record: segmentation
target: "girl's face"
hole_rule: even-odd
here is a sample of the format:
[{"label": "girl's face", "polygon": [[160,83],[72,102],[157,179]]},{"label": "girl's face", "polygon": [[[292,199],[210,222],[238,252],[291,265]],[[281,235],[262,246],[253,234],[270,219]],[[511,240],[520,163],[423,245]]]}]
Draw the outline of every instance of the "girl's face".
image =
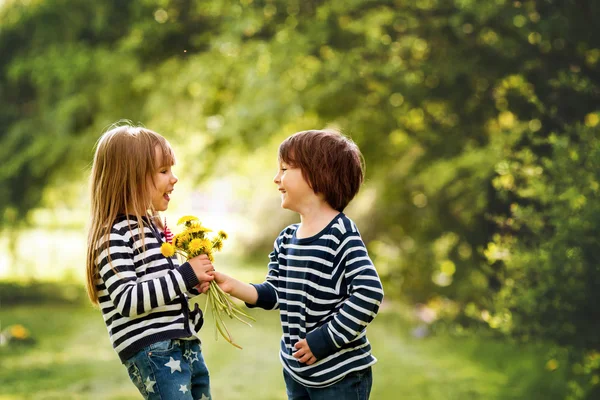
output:
[{"label": "girl's face", "polygon": [[281,194],[281,207],[293,211],[300,213],[303,205],[306,204],[313,199],[316,195],[302,175],[302,172],[300,168],[294,167],[284,162],[280,162],[278,172],[274,178],[274,182],[278,187],[279,191]]},{"label": "girl's face", "polygon": [[174,186],[179,180],[172,170],[172,165],[164,165],[162,153],[158,147],[156,149],[156,160],[159,167],[152,175],[153,181],[153,185],[151,185],[151,195],[152,205],[156,211],[166,211],[170,201],[170,193],[174,190]]}]

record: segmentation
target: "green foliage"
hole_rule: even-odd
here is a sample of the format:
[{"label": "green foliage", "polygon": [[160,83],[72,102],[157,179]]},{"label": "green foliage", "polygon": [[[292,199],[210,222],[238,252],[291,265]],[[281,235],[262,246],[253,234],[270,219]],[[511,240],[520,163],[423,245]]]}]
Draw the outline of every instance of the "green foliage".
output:
[{"label": "green foliage", "polygon": [[4,306],[9,306],[29,304],[82,304],[87,300],[84,287],[79,284],[68,282],[63,282],[59,283],[53,282],[29,281],[25,282],[4,280],[0,282],[0,303]]},{"label": "green foliage", "polygon": [[488,248],[488,260],[492,263],[502,261],[502,268],[498,273],[503,285],[495,295],[489,322],[524,339],[545,337],[560,345],[574,350],[573,356],[580,354],[574,368],[575,375],[581,377],[576,384],[583,393],[597,389],[599,369],[598,312],[594,306],[600,300],[598,290],[598,259],[600,206],[596,200],[600,186],[600,145],[596,129],[578,126],[567,131],[564,136],[552,135],[547,139],[533,139],[536,144],[548,146],[553,158],[538,156],[527,149],[515,154],[507,162],[506,175],[519,185],[502,185],[501,180],[496,181],[499,190],[507,196],[523,199],[512,204],[509,216],[500,220],[508,228],[502,234],[498,234]]}]

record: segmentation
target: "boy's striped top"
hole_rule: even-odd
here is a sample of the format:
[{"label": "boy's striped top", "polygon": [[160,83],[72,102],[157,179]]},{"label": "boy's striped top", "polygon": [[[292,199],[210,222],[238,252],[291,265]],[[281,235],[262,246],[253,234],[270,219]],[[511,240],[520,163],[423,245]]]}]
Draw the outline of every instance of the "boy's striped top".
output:
[{"label": "boy's striped top", "polygon": [[[350,372],[367,368],[375,363],[376,359],[371,353],[371,347],[366,335],[366,327],[376,315],[384,295],[382,285],[357,228],[352,220],[340,212],[327,227],[313,237],[298,239],[296,234],[299,224],[291,225],[282,231],[275,241],[268,268],[268,274],[264,283],[254,285],[259,293],[256,306],[267,309],[279,309],[283,335],[281,341],[280,358],[284,368],[297,382],[309,387],[324,387],[337,382]],[[295,343],[305,338],[317,362],[311,365],[300,363],[293,356]]]},{"label": "boy's striped top", "polygon": [[123,362],[148,345],[160,341],[177,338],[185,338],[193,336],[198,327],[194,323],[198,321],[198,311],[190,312],[188,308],[188,295],[198,294],[194,288],[199,282],[189,262],[179,266],[175,258],[167,258],[161,254],[162,235],[148,224],[140,230],[136,221],[121,215],[111,228],[108,240],[103,237],[97,248],[99,252],[96,263],[99,276],[96,282],[99,298],[99,304],[113,347]]}]

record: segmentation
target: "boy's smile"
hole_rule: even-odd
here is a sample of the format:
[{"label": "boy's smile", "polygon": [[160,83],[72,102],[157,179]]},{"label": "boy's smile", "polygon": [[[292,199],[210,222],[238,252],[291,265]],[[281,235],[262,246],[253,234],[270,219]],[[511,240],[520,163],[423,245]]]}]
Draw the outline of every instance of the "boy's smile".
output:
[{"label": "boy's smile", "polygon": [[274,178],[274,183],[276,184],[281,195],[281,207],[293,211],[300,212],[302,205],[311,199],[316,196],[306,180],[303,177],[301,169],[297,167],[293,167],[286,163],[280,163],[280,167],[278,172]]}]

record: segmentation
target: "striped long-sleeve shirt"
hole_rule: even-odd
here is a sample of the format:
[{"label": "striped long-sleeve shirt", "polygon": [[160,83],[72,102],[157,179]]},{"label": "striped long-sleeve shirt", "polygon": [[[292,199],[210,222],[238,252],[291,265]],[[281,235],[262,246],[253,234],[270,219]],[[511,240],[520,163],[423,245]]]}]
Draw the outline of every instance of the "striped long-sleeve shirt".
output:
[{"label": "striped long-sleeve shirt", "polygon": [[[264,283],[254,285],[259,295],[256,306],[267,309],[279,309],[283,332],[280,350],[280,359],[285,369],[295,380],[308,387],[324,387],[337,382],[348,373],[369,367],[377,361],[371,353],[371,347],[366,335],[366,327],[376,315],[383,298],[383,287],[356,226],[348,217],[341,212],[328,226],[315,236],[299,239],[295,237],[298,224],[289,226],[281,232],[275,241],[268,268],[268,274]],[[317,362],[311,365],[300,363],[293,355],[295,343],[305,338]]]},{"label": "striped long-sleeve shirt", "polygon": [[99,304],[113,347],[123,362],[148,345],[156,342],[170,339],[191,337],[201,326],[201,310],[188,311],[188,295],[198,294],[194,288],[199,282],[190,264],[186,263],[179,266],[176,259],[163,256],[160,250],[163,236],[149,223],[140,230],[136,220],[120,215],[111,228],[109,240],[103,240],[98,245],[99,252],[96,263],[99,276],[96,282],[99,298]]}]

